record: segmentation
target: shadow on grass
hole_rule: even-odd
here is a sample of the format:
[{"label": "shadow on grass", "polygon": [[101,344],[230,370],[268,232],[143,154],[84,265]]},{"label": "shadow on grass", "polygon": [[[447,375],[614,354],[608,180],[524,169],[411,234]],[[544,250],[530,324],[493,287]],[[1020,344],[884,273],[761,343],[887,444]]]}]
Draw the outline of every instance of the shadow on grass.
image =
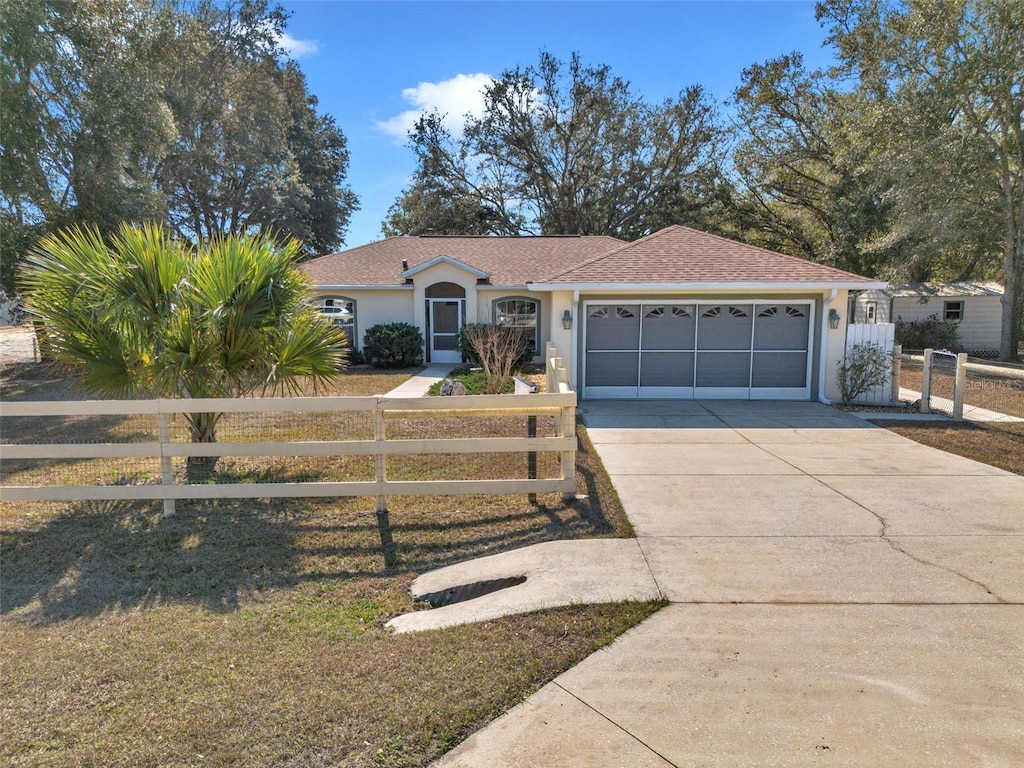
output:
[{"label": "shadow on grass", "polygon": [[[397,564],[386,568],[370,500],[338,500],[340,509],[329,500],[221,499],[178,502],[177,515],[162,518],[162,502],[82,502],[71,504],[38,527],[4,532],[0,538],[4,556],[4,583],[0,612],[35,622],[52,623],[99,616],[108,611],[144,610],[175,604],[200,606],[215,612],[234,612],[260,590],[291,589],[307,584],[390,579],[460,561],[551,540],[600,535],[593,525],[570,507],[524,507],[521,512],[489,515],[477,508],[460,520],[441,520],[417,510],[393,509]],[[437,505],[450,505],[452,498],[433,497]]]},{"label": "shadow on grass", "polygon": [[307,511],[298,500],[221,499],[205,501],[178,501],[178,514],[164,519],[161,502],[81,502],[72,504],[37,528],[5,532],[2,537],[4,556],[4,586],[0,610],[2,614],[18,613],[32,621],[53,622],[98,615],[110,610],[146,609],[174,603],[199,605],[218,613],[238,610],[244,596],[266,588],[290,588],[305,582],[337,578],[386,575],[378,546],[373,537],[345,528],[325,549],[331,555],[325,561],[307,539]]},{"label": "shadow on grass", "polygon": [[[453,563],[547,541],[623,534],[621,509],[593,451],[583,440],[580,446],[578,471],[588,497],[569,504],[558,503],[552,495],[533,507],[523,497],[443,496],[388,499],[397,561],[386,568],[371,498],[337,499],[226,499],[177,501],[178,514],[164,519],[160,502],[76,502],[60,509],[42,523],[2,532],[4,582],[0,612],[43,623],[98,616],[108,611],[147,609],[176,604],[201,606],[215,612],[234,612],[260,590],[286,589],[332,581],[387,580]],[[215,479],[254,482],[283,478],[279,470],[269,474],[266,469],[234,467],[232,472],[213,471]],[[313,479],[300,472],[286,478],[292,481]]]}]

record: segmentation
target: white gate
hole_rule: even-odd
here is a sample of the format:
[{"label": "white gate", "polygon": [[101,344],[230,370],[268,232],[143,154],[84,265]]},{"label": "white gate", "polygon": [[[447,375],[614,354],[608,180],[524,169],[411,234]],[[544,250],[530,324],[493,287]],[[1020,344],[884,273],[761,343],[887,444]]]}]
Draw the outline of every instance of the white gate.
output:
[{"label": "white gate", "polygon": [[[856,344],[875,344],[883,348],[886,353],[891,355],[894,348],[894,341],[895,323],[864,323],[862,324],[850,324],[847,328],[846,350],[848,354]],[[856,403],[890,403],[893,399],[891,386],[887,384],[867,391],[857,398]]]}]

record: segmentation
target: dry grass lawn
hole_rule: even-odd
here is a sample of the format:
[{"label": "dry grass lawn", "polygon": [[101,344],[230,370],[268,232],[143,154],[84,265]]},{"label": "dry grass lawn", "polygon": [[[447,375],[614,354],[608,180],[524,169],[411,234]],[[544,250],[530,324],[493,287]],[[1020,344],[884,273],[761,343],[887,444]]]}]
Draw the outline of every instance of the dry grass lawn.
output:
[{"label": "dry grass lawn", "polygon": [[[2,685],[0,689],[0,763],[18,766],[422,766],[657,609],[656,603],[578,606],[434,632],[396,636],[383,627],[389,617],[416,608],[407,593],[415,574],[444,564],[553,539],[629,535],[631,531],[612,488],[581,427],[576,477],[586,500],[567,505],[557,496],[543,496],[535,507],[523,497],[423,497],[392,500],[390,509],[398,566],[385,569],[371,499],[179,501],[177,516],[162,520],[160,503],[33,504],[5,502],[0,507],[3,584],[0,606]],[[43,400],[71,396],[64,381],[40,365],[23,364],[5,369],[1,396]],[[504,455],[477,458],[470,467],[445,456],[392,468],[410,478],[441,471],[484,475],[520,471]],[[338,386],[339,395],[385,392],[408,375],[353,371]],[[272,475],[282,469],[226,459],[216,467],[220,477]],[[417,420],[389,426],[400,432],[451,434],[465,425]],[[493,421],[473,428],[503,434],[522,425]],[[5,442],[19,437],[4,424]]]},{"label": "dry grass lawn", "polygon": [[1002,427],[997,429],[972,422],[928,421],[912,422],[881,419],[872,419],[872,422],[917,442],[1019,474],[1024,476],[1024,435],[1006,431]]}]

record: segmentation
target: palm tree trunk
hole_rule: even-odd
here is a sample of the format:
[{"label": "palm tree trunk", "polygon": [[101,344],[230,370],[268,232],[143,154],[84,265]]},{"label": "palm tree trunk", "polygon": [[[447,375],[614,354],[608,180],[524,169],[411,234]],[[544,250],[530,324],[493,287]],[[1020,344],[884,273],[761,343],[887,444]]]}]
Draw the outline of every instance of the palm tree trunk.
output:
[{"label": "palm tree trunk", "polygon": [[[187,415],[192,443],[216,443],[216,427],[221,414],[213,413],[194,413]],[[214,456],[188,456],[186,467],[187,480],[191,484],[208,482],[216,464],[218,457]]]}]

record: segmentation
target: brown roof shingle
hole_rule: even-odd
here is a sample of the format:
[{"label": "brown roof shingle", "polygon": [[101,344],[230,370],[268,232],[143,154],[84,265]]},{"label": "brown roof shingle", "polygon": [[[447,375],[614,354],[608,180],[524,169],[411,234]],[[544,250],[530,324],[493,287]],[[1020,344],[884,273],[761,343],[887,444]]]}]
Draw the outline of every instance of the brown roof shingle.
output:
[{"label": "brown roof shingle", "polygon": [[513,286],[529,284],[619,284],[806,283],[879,285],[876,280],[675,224],[630,244],[608,236],[415,236],[395,237],[303,262],[301,269],[315,285],[358,286],[402,285],[403,260],[410,269],[443,255],[487,273],[492,285]]},{"label": "brown roof shingle", "polygon": [[400,285],[403,260],[412,268],[443,255],[488,273],[493,285],[521,285],[566,270],[623,245],[623,241],[608,236],[516,237],[470,236],[407,236],[395,237],[313,259],[299,266],[315,285]]},{"label": "brown roof shingle", "polygon": [[848,272],[678,225],[673,225],[634,242],[625,245],[538,282],[549,283],[651,283],[802,282],[813,283],[858,282],[871,283],[875,281]]}]

